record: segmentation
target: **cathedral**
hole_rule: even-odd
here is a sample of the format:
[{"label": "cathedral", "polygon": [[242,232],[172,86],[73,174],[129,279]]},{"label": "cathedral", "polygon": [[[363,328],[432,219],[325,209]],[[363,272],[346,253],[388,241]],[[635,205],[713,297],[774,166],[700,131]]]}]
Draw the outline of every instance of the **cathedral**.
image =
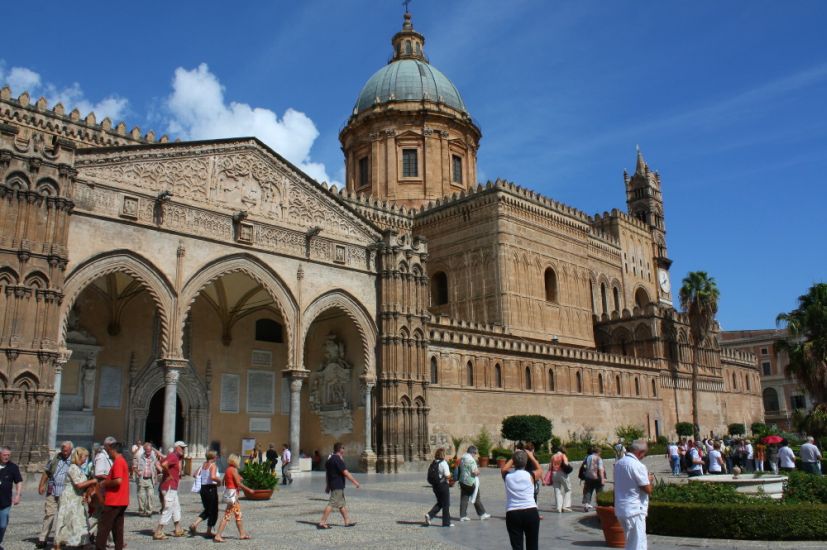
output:
[{"label": "cathedral", "polygon": [[[401,30],[392,37],[392,59],[367,80],[340,135],[346,170],[344,189],[317,183],[255,137],[180,142],[31,97],[23,90],[0,89],[0,443],[13,447],[13,460],[36,467],[62,439],[89,446],[111,434],[126,442],[146,440],[165,446],[184,438],[194,458],[213,447],[229,454],[251,444],[289,443],[294,450],[327,452],[336,440],[345,443],[347,464],[365,471],[391,472],[418,467],[454,435],[472,435],[484,428],[497,438],[502,419],[511,414],[538,413],[552,419],[555,434],[565,440],[584,431],[611,440],[618,425],[639,425],[650,438],[675,435],[676,421],[691,421],[690,386],[694,345],[671,277],[661,179],[638,150],[634,174],[624,174],[627,207],[592,216],[506,180],[478,183],[476,159],[483,133],[451,81],[428,61],[424,39],[406,12]],[[723,434],[728,423],[763,419],[759,373],[754,355],[726,349],[714,338],[698,346],[701,430]]]}]

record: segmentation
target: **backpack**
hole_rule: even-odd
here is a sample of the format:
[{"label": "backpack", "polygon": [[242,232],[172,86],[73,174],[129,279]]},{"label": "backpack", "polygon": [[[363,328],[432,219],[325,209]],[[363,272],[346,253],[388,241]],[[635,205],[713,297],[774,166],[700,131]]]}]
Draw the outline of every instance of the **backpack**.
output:
[{"label": "backpack", "polygon": [[578,479],[582,480],[586,480],[586,476],[588,457],[585,458],[581,464],[578,473]]},{"label": "backpack", "polygon": [[687,472],[694,468],[695,464],[693,462],[693,455],[697,456],[697,450],[693,448],[686,451],[683,457],[683,467]]},{"label": "backpack", "polygon": [[435,486],[439,484],[442,480],[439,470],[439,468],[441,461],[435,459],[430,465],[427,472],[427,480],[430,485]]}]

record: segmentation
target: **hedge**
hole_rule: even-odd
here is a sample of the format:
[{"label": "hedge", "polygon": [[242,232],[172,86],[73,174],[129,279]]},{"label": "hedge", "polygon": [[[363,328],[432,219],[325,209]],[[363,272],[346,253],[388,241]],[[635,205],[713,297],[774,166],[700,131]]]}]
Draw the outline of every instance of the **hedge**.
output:
[{"label": "hedge", "polygon": [[650,502],[647,523],[647,533],[660,535],[707,538],[723,538],[745,540],[827,540],[827,505],[764,503],[731,505],[718,504],[669,503],[668,502]]}]

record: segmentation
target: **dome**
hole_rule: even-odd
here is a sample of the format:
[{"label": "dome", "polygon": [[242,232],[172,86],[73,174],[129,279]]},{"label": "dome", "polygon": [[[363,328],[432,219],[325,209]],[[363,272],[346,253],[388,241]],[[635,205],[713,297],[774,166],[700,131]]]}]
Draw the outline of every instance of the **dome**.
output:
[{"label": "dome", "polygon": [[376,104],[397,101],[416,101],[427,100],[443,104],[467,114],[467,110],[457,89],[445,75],[424,61],[417,59],[397,59],[379,70],[368,80],[360,93],[353,111],[354,115],[369,109]]}]

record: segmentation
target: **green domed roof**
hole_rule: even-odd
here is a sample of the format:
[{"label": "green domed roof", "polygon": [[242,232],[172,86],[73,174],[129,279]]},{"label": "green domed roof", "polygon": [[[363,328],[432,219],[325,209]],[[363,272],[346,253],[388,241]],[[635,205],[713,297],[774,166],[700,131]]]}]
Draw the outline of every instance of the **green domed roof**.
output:
[{"label": "green domed roof", "polygon": [[468,112],[457,89],[445,75],[427,63],[418,59],[397,59],[379,70],[367,81],[359,95],[354,110],[353,115],[369,109],[376,104],[398,101],[416,101],[427,100],[444,104],[459,111]]}]

